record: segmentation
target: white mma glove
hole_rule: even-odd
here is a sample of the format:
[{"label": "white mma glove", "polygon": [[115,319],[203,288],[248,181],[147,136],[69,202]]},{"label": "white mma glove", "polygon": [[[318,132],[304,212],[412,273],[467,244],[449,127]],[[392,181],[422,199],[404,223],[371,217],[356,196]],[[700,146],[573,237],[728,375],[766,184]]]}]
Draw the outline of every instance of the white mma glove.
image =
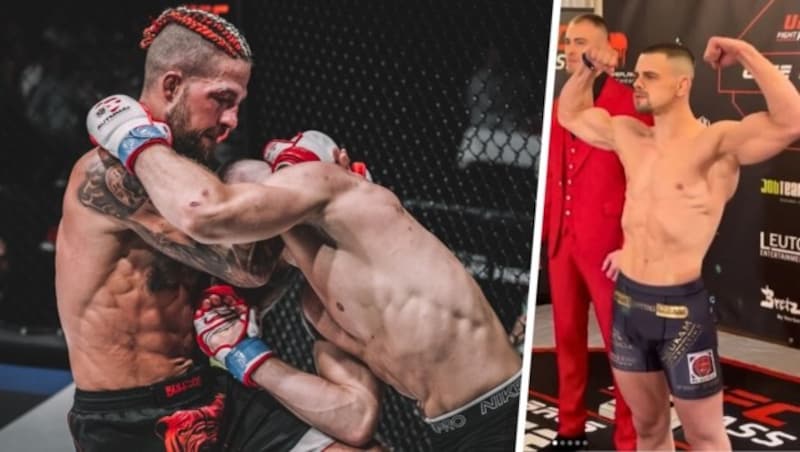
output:
[{"label": "white mma glove", "polygon": [[[271,139],[264,147],[262,153],[263,159],[269,164],[273,171],[288,166],[303,162],[318,161],[338,164],[335,153],[339,148],[334,140],[322,132],[311,130],[299,133],[290,140]],[[371,175],[363,162],[354,162],[349,167],[350,171],[360,175],[368,180],[372,181]]]},{"label": "white mma glove", "polygon": [[87,128],[91,141],[109,152],[121,162],[132,174],[135,161],[138,154],[149,146],[158,143],[171,146],[172,138],[170,129],[165,123],[153,120],[147,111],[137,100],[125,95],[113,95],[102,100],[93,106],[88,113],[86,121]]},{"label": "white mma glove", "polygon": [[195,311],[194,322],[197,343],[205,354],[218,360],[238,380],[248,387],[259,387],[252,379],[252,373],[274,354],[272,350],[260,339],[261,331],[255,309],[247,306],[244,300],[229,285],[217,285],[207,288],[203,293],[203,301],[213,295],[219,296],[222,300],[221,304],[214,306],[208,303],[201,303]]}]

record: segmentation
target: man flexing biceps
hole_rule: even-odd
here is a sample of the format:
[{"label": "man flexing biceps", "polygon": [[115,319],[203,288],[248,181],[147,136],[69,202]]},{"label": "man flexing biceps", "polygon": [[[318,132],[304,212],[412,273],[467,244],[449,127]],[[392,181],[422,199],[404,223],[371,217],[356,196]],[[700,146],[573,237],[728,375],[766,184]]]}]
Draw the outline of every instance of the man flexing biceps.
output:
[{"label": "man flexing biceps", "polygon": [[736,190],[740,166],[762,162],[776,155],[800,137],[800,95],[795,87],[749,43],[737,39],[711,37],[703,57],[714,69],[740,64],[751,73],[766,99],[768,110],[746,116],[740,121],[721,121],[706,127],[693,115],[689,101],[694,72],[694,60],[687,48],[674,44],[656,45],[644,50],[637,61],[633,100],[638,111],[653,114],[655,124],[651,127],[629,117],[610,117],[608,113],[591,105],[592,71],[611,71],[616,63],[616,53],[592,49],[585,53],[586,66],[572,75],[560,94],[559,123],[589,144],[618,153],[628,180],[622,223],[624,238],[614,300],[612,363],[615,378],[633,413],[638,447],[647,450],[674,449],[669,416],[669,395],[671,391],[687,440],[694,449],[726,450],[731,448],[722,419],[722,387],[715,325],[701,277],[702,261],[717,230],[725,205]]}]

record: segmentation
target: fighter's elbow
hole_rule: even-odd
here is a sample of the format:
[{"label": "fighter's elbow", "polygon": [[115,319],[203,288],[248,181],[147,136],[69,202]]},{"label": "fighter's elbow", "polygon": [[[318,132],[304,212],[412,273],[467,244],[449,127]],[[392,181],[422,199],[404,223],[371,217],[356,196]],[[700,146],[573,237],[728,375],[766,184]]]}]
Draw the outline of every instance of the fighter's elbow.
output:
[{"label": "fighter's elbow", "polygon": [[[789,136],[791,141],[793,142],[800,139],[800,121],[796,120],[795,121],[791,121],[787,124]],[[797,113],[794,117],[796,118],[800,117],[800,109],[799,107]]]},{"label": "fighter's elbow", "polygon": [[380,411],[380,405],[376,398],[370,397],[369,399],[365,398],[361,402],[360,416],[347,432],[342,440],[353,446],[362,447],[370,443],[373,439],[377,429]]},{"label": "fighter's elbow", "polygon": [[208,244],[215,243],[221,239],[221,234],[218,233],[218,216],[213,207],[190,203],[181,210],[179,223],[177,226],[184,232],[198,242]]},{"label": "fighter's elbow", "polygon": [[[377,412],[373,415],[366,416],[361,423],[347,433],[347,438],[344,440],[349,444],[356,447],[363,447],[369,444],[374,438],[377,429],[378,421],[378,414]],[[371,419],[367,419],[368,416]]]}]

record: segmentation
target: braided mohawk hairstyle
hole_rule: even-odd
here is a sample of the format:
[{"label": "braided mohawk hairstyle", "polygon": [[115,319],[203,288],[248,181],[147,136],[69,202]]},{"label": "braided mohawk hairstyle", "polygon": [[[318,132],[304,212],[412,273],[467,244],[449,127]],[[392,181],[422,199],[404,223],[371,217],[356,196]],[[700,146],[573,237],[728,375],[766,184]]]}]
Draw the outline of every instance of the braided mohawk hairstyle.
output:
[{"label": "braided mohawk hairstyle", "polygon": [[178,24],[198,34],[234,59],[241,58],[249,62],[252,58],[251,50],[244,37],[235,26],[220,16],[204,11],[181,6],[167,9],[143,31],[143,38],[140,43],[141,49],[148,49],[155,39],[168,24]]}]

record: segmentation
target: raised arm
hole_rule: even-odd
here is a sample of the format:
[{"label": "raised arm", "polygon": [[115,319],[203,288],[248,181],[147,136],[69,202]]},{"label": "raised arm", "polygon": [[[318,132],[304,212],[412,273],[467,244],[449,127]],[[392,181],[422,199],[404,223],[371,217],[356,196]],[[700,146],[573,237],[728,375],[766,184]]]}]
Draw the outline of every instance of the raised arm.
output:
[{"label": "raised arm", "polygon": [[597,70],[607,71],[612,70],[616,63],[616,53],[610,49],[595,49],[585,53],[585,58],[595,67],[594,71],[585,65],[581,65],[568,80],[563,87],[558,101],[558,121],[566,129],[585,142],[602,149],[612,150],[616,149],[614,137],[614,125],[611,115],[605,110],[594,106],[592,89]]},{"label": "raised arm", "polygon": [[721,131],[720,151],[734,155],[741,164],[752,164],[764,161],[776,155],[800,137],[800,95],[791,81],[777,70],[772,63],[747,42],[735,39],[719,37],[711,37],[703,58],[716,69],[739,63],[750,72],[766,99],[767,111],[749,114],[740,121],[722,121],[713,125]]}]

